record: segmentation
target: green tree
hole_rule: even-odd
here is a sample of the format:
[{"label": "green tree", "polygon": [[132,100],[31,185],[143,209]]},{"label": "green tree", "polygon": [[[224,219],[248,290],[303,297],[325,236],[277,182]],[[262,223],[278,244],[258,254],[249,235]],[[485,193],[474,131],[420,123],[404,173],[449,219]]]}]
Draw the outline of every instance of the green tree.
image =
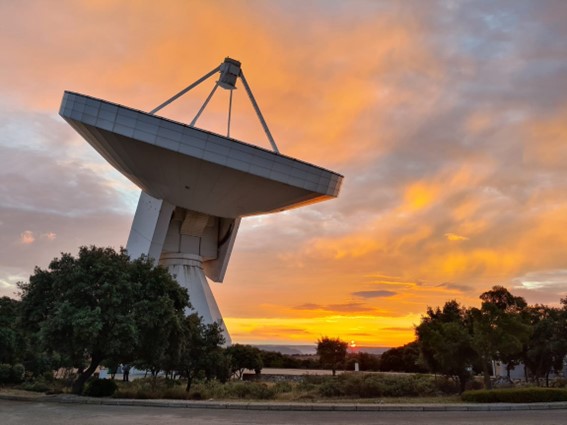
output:
[{"label": "green tree", "polygon": [[19,312],[20,302],[8,297],[0,297],[0,364],[4,363],[12,365],[21,360],[20,356],[23,346],[22,336],[18,326],[19,318]]},{"label": "green tree", "polygon": [[184,308],[189,305],[187,291],[172,279],[164,278],[165,269],[153,267],[149,261],[138,261],[132,269],[131,274],[131,280],[139,284],[139,294],[143,295],[133,305],[133,313],[137,331],[137,343],[136,348],[129,363],[142,370],[151,370],[152,376],[156,377],[159,371],[170,369],[180,354],[183,325],[185,319]]},{"label": "green tree", "polygon": [[[164,268],[152,268],[148,259],[131,261],[124,250],[117,252],[110,248],[80,247],[78,257],[65,253],[51,262],[47,270],[36,268],[28,283],[20,284],[22,295],[22,320],[27,329],[37,333],[42,347],[52,352],[58,352],[73,367],[77,368],[78,374],[72,389],[74,393],[81,394],[86,381],[103,361],[127,362],[134,358],[142,336],[140,320],[142,310],[148,315],[155,314],[154,310],[145,309],[145,301],[157,294],[170,294],[172,290],[179,299],[162,305],[183,310],[189,301],[184,289],[173,289],[177,284]],[[171,312],[171,316],[176,316],[178,312]]]},{"label": "green tree", "polygon": [[546,379],[546,386],[549,386],[549,375],[551,371],[557,372],[562,371],[564,358],[567,354],[567,329],[564,312],[560,309],[541,305],[527,307],[527,314],[533,331],[524,349],[523,362],[530,372],[532,377],[539,385],[541,377]]},{"label": "green tree", "polygon": [[324,367],[331,369],[334,377],[338,368],[344,365],[347,353],[348,343],[337,338],[330,338],[326,336],[317,341],[317,354],[319,357],[320,364]]},{"label": "green tree", "polygon": [[255,370],[256,373],[259,373],[263,367],[261,353],[259,349],[250,345],[234,344],[226,349],[226,355],[228,356],[232,375],[241,380],[245,369]]},{"label": "green tree", "polygon": [[414,341],[403,346],[390,349],[384,352],[380,357],[380,365],[379,369],[382,371],[391,371],[413,373],[422,373],[427,370],[419,363],[420,353],[419,345],[418,341]]},{"label": "green tree", "polygon": [[456,301],[452,300],[447,302],[441,310],[438,306],[436,309],[428,308],[426,316],[422,317],[421,322],[416,328],[417,341],[419,345],[422,362],[432,373],[439,373],[451,377],[456,378],[459,383],[462,392],[471,376],[471,371],[476,355],[472,347],[472,339],[469,319],[466,308],[460,306]]},{"label": "green tree", "polygon": [[470,312],[473,325],[473,347],[479,356],[483,369],[484,385],[488,390],[492,387],[490,377],[491,373],[489,366],[493,360],[499,360],[511,362],[522,357],[523,347],[527,342],[531,332],[531,328],[525,317],[526,302],[523,298],[514,296],[505,288],[501,286],[494,286],[491,290],[483,293],[480,297],[482,301],[481,308],[472,308]]},{"label": "green tree", "polygon": [[[181,345],[179,362],[177,364],[177,368],[187,379],[186,391],[190,391],[191,386],[195,377],[201,372],[210,378],[217,374],[215,367],[223,362],[221,345],[225,342],[220,325],[216,323],[212,324],[203,324],[202,320],[195,312],[185,318],[183,325]],[[221,376],[221,380],[225,377]]]}]

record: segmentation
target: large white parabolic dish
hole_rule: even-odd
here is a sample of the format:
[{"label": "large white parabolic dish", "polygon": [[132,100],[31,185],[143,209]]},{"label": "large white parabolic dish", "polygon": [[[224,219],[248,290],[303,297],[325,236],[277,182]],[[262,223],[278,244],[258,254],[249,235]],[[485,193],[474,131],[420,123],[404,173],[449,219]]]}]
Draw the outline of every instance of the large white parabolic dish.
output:
[{"label": "large white parabolic dish", "polygon": [[140,111],[72,92],[65,92],[59,114],[77,131],[112,165],[145,192],[158,199],[164,199],[176,206],[220,217],[235,218],[280,211],[337,197],[343,177],[331,171],[245,143]]},{"label": "large white parabolic dish", "polygon": [[[80,94],[65,91],[59,114],[112,165],[142,190],[127,245],[128,252],[132,258],[146,255],[168,268],[182,286],[188,289],[193,307],[206,323],[224,322],[205,277],[219,282],[223,280],[234,244],[241,217],[277,212],[333,198],[338,195],[343,177],[337,173],[255,146],[131,108]],[[225,328],[225,340],[230,344],[230,337]]]}]

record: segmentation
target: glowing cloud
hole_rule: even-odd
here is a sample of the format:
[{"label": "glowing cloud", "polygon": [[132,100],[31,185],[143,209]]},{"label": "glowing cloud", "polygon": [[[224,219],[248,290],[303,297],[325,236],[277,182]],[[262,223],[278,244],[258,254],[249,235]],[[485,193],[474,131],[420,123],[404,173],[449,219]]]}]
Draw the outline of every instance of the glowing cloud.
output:
[{"label": "glowing cloud", "polygon": [[30,245],[34,243],[36,239],[32,231],[26,230],[20,234],[20,243],[24,244],[25,245]]},{"label": "glowing cloud", "polygon": [[444,237],[445,236],[449,241],[464,241],[470,239],[467,237],[463,236],[453,233],[445,233]]}]

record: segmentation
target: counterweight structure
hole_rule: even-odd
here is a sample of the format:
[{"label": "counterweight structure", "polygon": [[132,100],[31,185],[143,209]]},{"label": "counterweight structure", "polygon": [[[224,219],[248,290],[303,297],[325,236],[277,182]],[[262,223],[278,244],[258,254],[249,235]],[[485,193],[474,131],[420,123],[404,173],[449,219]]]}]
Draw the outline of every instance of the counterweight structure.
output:
[{"label": "counterweight structure", "polygon": [[[280,154],[240,68],[240,63],[228,58],[218,68],[149,113],[80,94],[65,91],[59,114],[113,166],[142,190],[126,247],[131,259],[146,255],[168,269],[180,284],[188,289],[192,306],[206,323],[220,322],[223,326],[228,345],[232,342],[206,278],[219,282],[223,281],[242,217],[281,211],[333,198],[338,195],[343,177],[336,173]],[[194,127],[196,121],[218,86],[233,91],[237,77],[241,78],[275,152]],[[191,124],[186,125],[153,114],[202,81],[219,72],[220,76],[207,100]]]}]

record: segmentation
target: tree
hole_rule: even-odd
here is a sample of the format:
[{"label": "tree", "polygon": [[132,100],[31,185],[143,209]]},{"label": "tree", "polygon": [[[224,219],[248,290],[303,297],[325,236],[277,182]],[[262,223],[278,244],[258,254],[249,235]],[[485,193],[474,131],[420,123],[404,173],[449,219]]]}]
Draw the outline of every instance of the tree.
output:
[{"label": "tree", "polygon": [[413,373],[422,373],[426,370],[423,366],[419,364],[419,357],[420,353],[418,340],[400,347],[393,348],[384,352],[380,357],[380,365],[379,369],[382,371],[389,371]]},{"label": "tree", "polygon": [[259,349],[250,345],[234,344],[226,349],[226,354],[228,357],[232,375],[241,380],[245,369],[255,370],[258,375],[263,367],[261,353]]},{"label": "tree", "polygon": [[144,340],[144,325],[139,321],[143,315],[152,316],[156,312],[144,303],[151,297],[167,297],[174,294],[175,301],[162,303],[161,307],[173,311],[158,313],[159,317],[176,316],[188,305],[188,295],[173,279],[166,270],[160,267],[153,267],[147,258],[131,261],[124,250],[117,252],[110,248],[80,247],[78,257],[65,253],[51,262],[47,270],[36,268],[28,283],[19,284],[22,294],[22,319],[25,327],[38,335],[41,346],[51,352],[58,352],[70,366],[77,368],[78,374],[71,391],[80,395],[86,382],[103,360],[127,362],[133,359],[141,339],[150,344],[154,343],[148,338]]},{"label": "tree", "polygon": [[215,367],[218,363],[222,363],[222,350],[220,346],[225,342],[222,332],[222,328],[218,323],[208,324],[203,324],[202,320],[195,312],[185,318],[183,325],[180,356],[177,368],[187,379],[186,391],[189,392],[193,381],[199,372],[203,371],[207,377],[211,377],[216,374]]},{"label": "tree", "polygon": [[437,307],[436,309],[428,308],[426,316],[422,317],[421,322],[416,328],[416,333],[422,360],[425,366],[433,373],[439,373],[451,377],[456,378],[459,383],[461,392],[465,389],[466,384],[471,376],[472,365],[475,360],[475,353],[472,347],[472,340],[469,320],[467,310],[459,305],[456,300],[446,302],[442,310]]},{"label": "tree", "polygon": [[525,319],[524,312],[528,305],[522,297],[515,297],[505,288],[501,286],[494,286],[491,290],[483,293],[479,298],[483,301],[480,309],[472,308],[470,312],[473,328],[473,347],[479,356],[483,370],[484,384],[487,389],[491,389],[490,372],[489,366],[492,360],[499,360],[511,362],[521,358],[524,345],[528,340],[531,328]]},{"label": "tree", "polygon": [[346,357],[348,347],[348,343],[337,338],[333,339],[326,336],[317,341],[317,355],[319,356],[319,360],[322,366],[331,369],[334,377],[338,368],[344,364]]},{"label": "tree", "polygon": [[135,352],[129,362],[141,370],[150,370],[154,378],[160,370],[170,369],[180,354],[183,325],[185,319],[184,308],[189,305],[187,291],[172,279],[163,279],[165,269],[153,267],[148,261],[138,261],[132,271],[131,279],[140,284],[139,292],[144,296],[135,302],[133,308],[133,314],[137,329],[137,344]]},{"label": "tree", "polygon": [[0,297],[0,363],[13,364],[20,360],[20,355],[23,343],[21,334],[19,331],[18,324],[19,310],[20,302],[8,297]]},{"label": "tree", "polygon": [[539,380],[545,377],[546,381],[546,386],[549,386],[549,375],[552,370],[556,372],[562,371],[564,358],[567,354],[567,328],[564,313],[561,309],[540,305],[527,307],[527,313],[533,332],[524,348],[523,362],[539,386]]}]

